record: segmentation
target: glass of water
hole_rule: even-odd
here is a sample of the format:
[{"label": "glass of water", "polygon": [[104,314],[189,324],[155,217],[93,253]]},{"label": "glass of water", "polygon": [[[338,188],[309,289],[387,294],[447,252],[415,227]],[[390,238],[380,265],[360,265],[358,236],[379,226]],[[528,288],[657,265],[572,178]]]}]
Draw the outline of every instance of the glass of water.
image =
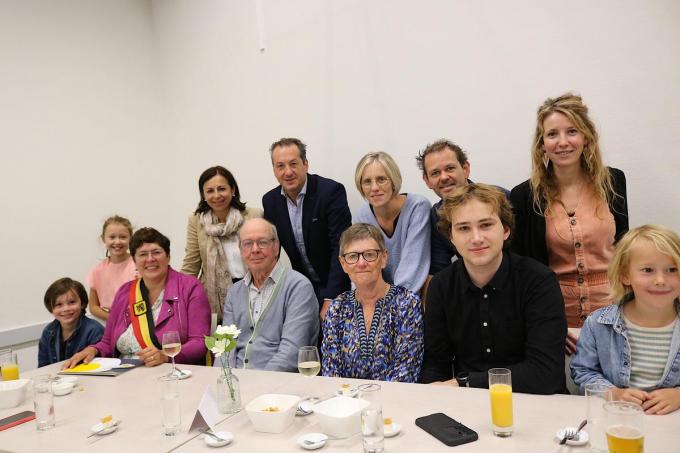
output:
[{"label": "glass of water", "polygon": [[365,384],[359,386],[359,397],[369,403],[361,412],[361,427],[363,447],[365,453],[382,453],[384,450],[384,431],[381,399],[380,395],[381,387],[377,384]]},{"label": "glass of water", "polygon": [[167,436],[173,436],[179,433],[181,426],[181,414],[179,392],[179,377],[174,374],[158,377],[161,396],[161,406],[163,433]]},{"label": "glass of water", "polygon": [[608,451],[606,435],[606,416],[604,408],[605,403],[612,400],[612,386],[601,383],[589,383],[585,385],[585,400],[586,402],[587,428],[590,440],[591,452],[599,452],[603,453]]},{"label": "glass of water", "polygon": [[54,400],[53,402],[52,385],[53,381],[49,375],[40,375],[33,378],[32,382],[34,394],[34,406],[37,428],[39,430],[46,430],[54,427],[55,423]]}]

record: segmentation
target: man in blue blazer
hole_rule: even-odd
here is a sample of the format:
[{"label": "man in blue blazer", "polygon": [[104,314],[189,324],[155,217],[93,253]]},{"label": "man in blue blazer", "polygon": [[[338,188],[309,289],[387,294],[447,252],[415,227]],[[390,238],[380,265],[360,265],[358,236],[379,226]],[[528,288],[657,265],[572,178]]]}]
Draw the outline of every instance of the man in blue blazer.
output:
[{"label": "man in blue blazer", "polygon": [[344,186],[336,181],[313,174],[308,174],[308,162],[306,156],[306,145],[298,138],[283,138],[271,145],[270,150],[274,174],[280,185],[266,193],[262,199],[265,218],[276,226],[281,244],[290,258],[293,269],[307,276],[312,283],[321,308],[325,300],[329,301],[350,288],[350,282],[339,263],[339,238],[343,231],[351,225],[351,215]]}]

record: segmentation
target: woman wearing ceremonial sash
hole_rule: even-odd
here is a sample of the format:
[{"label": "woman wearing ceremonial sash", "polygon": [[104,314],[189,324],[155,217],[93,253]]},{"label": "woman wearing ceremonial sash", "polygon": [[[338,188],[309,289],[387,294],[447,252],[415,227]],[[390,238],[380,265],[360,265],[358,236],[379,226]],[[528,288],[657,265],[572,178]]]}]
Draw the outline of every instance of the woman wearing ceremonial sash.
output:
[{"label": "woman wearing ceremonial sash", "polygon": [[134,233],[129,247],[140,277],[125,284],[119,289],[114,299],[104,335],[98,343],[88,346],[64,363],[64,368],[70,368],[81,362],[88,363],[96,356],[107,357],[138,358],[148,366],[155,366],[168,362],[170,358],[162,352],[160,340],[164,332],[178,331],[182,345],[181,351],[175,358],[176,363],[203,364],[206,356],[204,336],[210,334],[210,308],[206,294],[200,282],[194,277],[180,273],[170,268],[170,240],[153,228],[141,228]]}]

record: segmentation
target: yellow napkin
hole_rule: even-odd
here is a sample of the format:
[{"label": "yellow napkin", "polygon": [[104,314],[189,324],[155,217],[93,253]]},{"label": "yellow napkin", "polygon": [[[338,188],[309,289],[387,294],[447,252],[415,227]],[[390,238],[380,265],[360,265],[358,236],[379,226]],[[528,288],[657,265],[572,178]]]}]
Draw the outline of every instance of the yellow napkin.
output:
[{"label": "yellow napkin", "polygon": [[83,372],[94,371],[100,368],[100,364],[96,363],[91,363],[87,364],[80,364],[72,368],[63,370],[63,372]]}]

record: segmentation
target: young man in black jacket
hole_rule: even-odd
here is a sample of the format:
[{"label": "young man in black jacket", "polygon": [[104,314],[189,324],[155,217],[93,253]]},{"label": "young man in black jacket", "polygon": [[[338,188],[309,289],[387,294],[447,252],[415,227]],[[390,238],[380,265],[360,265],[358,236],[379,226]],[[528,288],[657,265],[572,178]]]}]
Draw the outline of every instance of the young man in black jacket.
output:
[{"label": "young man in black jacket", "polygon": [[513,228],[513,215],[505,194],[498,188],[482,184],[468,184],[458,189],[443,201],[444,216],[439,221],[439,230],[449,236],[461,258],[433,277],[428,290],[425,318],[425,358],[420,380],[425,383],[443,381],[453,386],[488,387],[487,371],[491,368],[502,367],[511,369],[514,390],[518,392],[545,394],[566,392],[564,368],[564,346],[567,330],[563,301],[557,277],[549,268],[534,260],[504,250]]}]

